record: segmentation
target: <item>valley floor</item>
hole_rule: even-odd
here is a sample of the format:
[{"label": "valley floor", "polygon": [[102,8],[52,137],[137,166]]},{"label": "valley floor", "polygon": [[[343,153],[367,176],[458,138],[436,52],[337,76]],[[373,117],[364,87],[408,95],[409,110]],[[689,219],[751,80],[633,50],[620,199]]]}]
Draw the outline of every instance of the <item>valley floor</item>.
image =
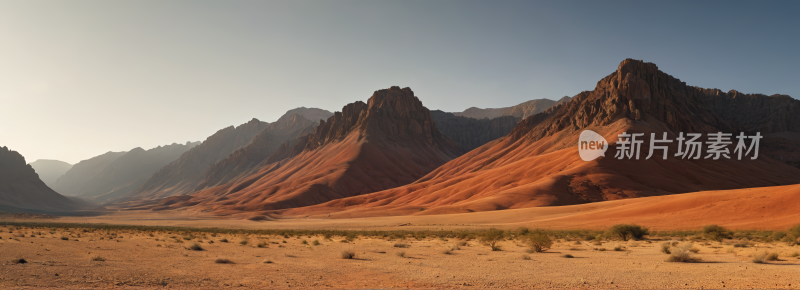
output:
[{"label": "valley floor", "polygon": [[[551,249],[543,253],[528,253],[519,240],[500,241],[501,251],[494,251],[476,239],[441,238],[353,237],[306,235],[285,236],[273,234],[155,231],[122,229],[23,227],[6,225],[0,227],[0,289],[49,288],[245,288],[328,289],[382,288],[529,289],[637,289],[762,288],[795,289],[800,287],[800,246],[789,246],[784,243],[751,243],[746,247],[733,247],[732,242],[676,241],[679,245],[692,244],[701,263],[681,263],[665,262],[668,255],[661,252],[662,239],[629,242],[558,240]],[[779,260],[758,264],[752,262],[752,255],[761,252],[779,253]],[[353,251],[354,259],[342,259],[342,253]],[[194,244],[203,250],[191,250]]]}]

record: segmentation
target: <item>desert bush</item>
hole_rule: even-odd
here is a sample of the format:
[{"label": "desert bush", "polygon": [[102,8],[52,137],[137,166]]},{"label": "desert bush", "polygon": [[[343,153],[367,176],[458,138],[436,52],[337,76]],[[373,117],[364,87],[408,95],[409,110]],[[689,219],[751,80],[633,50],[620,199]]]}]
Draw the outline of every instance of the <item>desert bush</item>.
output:
[{"label": "desert bush", "polygon": [[353,259],[355,256],[356,255],[355,252],[348,250],[346,250],[341,252],[341,258],[344,259]]},{"label": "desert bush", "polygon": [[307,245],[308,244],[307,240],[302,240],[301,243],[305,245]]},{"label": "desert bush", "polygon": [[522,255],[522,259],[525,260],[531,260],[531,257],[528,255]]},{"label": "desert bush", "polygon": [[402,252],[398,252],[395,254],[399,257],[404,258],[406,254],[404,251],[400,251]]},{"label": "desert bush", "polygon": [[28,263],[26,262],[28,261],[23,258],[20,258],[12,260],[12,263],[17,264],[23,264]]},{"label": "desert bush", "polygon": [[248,240],[241,240],[239,243],[242,245],[246,245],[248,244]]},{"label": "desert bush", "polygon": [[226,258],[217,258],[215,261],[215,263],[220,264],[233,264],[235,263],[231,260]]},{"label": "desert bush", "polygon": [[230,242],[225,238],[224,238],[219,241],[225,243],[226,243]]},{"label": "desert bush", "polygon": [[501,250],[498,242],[502,240],[506,236],[503,230],[492,228],[482,234],[481,239],[482,242],[490,247],[492,251],[497,251]]},{"label": "desert bush", "polygon": [[262,241],[258,243],[257,246],[259,248],[264,248],[268,247],[268,244],[266,242]]},{"label": "desert bush", "polygon": [[410,246],[408,244],[400,243],[395,243],[393,246],[397,248],[409,248]]},{"label": "desert bush", "polygon": [[768,261],[778,261],[779,259],[779,254],[777,252],[773,252],[771,253],[770,253],[765,256],[765,260]]},{"label": "desert bush", "polygon": [[671,244],[669,242],[665,242],[661,244],[661,252],[665,253],[666,254],[671,254],[670,247],[671,249]]},{"label": "desert bush", "polygon": [[614,247],[613,250],[616,251],[622,251],[625,249],[622,246],[618,245]]},{"label": "desert bush", "polygon": [[467,245],[467,242],[465,241],[460,241],[456,243],[457,246],[462,247]]},{"label": "desert bush", "polygon": [[320,244],[320,243],[319,241],[315,239],[312,243],[312,245],[316,246]]},{"label": "desert bush", "polygon": [[800,256],[800,252],[793,252],[793,253],[788,256],[790,257],[796,257]]},{"label": "desert bush", "polygon": [[545,232],[539,231],[535,231],[527,234],[524,238],[524,242],[529,248],[529,252],[543,252],[550,248],[553,243],[551,239]]},{"label": "desert bush", "polygon": [[566,254],[561,257],[568,258],[574,258],[574,256],[570,254]]},{"label": "desert bush", "polygon": [[445,249],[444,250],[443,248],[442,253],[446,255],[450,255],[452,254],[452,250],[448,248]]},{"label": "desert bush", "polygon": [[270,260],[267,260],[262,263],[271,264],[274,262]]},{"label": "desert bush", "polygon": [[202,251],[204,250],[200,244],[198,243],[193,243],[189,248],[190,250],[197,251]]},{"label": "desert bush", "polygon": [[519,237],[523,237],[529,233],[530,231],[529,229],[524,227],[521,227],[517,229],[516,234]]},{"label": "desert bush", "polygon": [[751,261],[754,263],[756,263],[760,264],[765,262],[767,255],[767,253],[765,252],[762,252],[758,253],[754,253]]},{"label": "desert bush", "polygon": [[65,236],[63,236],[59,239],[66,241],[70,240],[69,239],[69,237]]},{"label": "desert bush", "polygon": [[735,247],[745,248],[749,246],[749,242],[745,241],[740,241],[732,245]]},{"label": "desert bush", "polygon": [[106,259],[100,256],[94,256],[92,259],[92,261],[106,261]]},{"label": "desert bush", "polygon": [[688,263],[698,262],[702,261],[698,258],[691,256],[691,250],[692,244],[687,244],[678,247],[674,247],[670,249],[671,254],[666,261],[669,262],[677,262]]},{"label": "desert bush", "polygon": [[699,250],[700,249],[696,248],[693,247],[689,249],[690,252],[695,253],[695,254],[699,252]]},{"label": "desert bush", "polygon": [[705,225],[702,231],[705,238],[711,240],[720,242],[724,239],[728,239],[732,238],[732,232],[727,229],[721,226],[715,225]]},{"label": "desert bush", "polygon": [[607,236],[611,238],[618,238],[624,241],[631,240],[629,239],[638,240],[642,240],[649,232],[647,228],[638,225],[628,224],[619,224],[611,227],[606,233]]}]

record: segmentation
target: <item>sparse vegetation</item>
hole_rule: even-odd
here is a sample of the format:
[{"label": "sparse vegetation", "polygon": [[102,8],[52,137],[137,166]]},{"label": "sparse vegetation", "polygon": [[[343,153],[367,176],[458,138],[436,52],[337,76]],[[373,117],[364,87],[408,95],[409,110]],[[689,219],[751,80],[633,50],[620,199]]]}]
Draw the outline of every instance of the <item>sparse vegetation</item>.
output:
[{"label": "sparse vegetation", "polygon": [[727,229],[721,226],[715,225],[708,225],[703,227],[703,234],[705,238],[711,240],[720,242],[724,239],[730,239],[732,236],[731,232]]},{"label": "sparse vegetation", "polygon": [[106,259],[100,256],[94,256],[92,259],[92,261],[106,261]]},{"label": "sparse vegetation", "polygon": [[400,251],[402,252],[398,252],[395,254],[399,257],[404,258],[406,254],[404,251]]},{"label": "sparse vegetation", "polygon": [[346,250],[341,252],[341,258],[344,259],[351,259],[355,258],[356,253],[350,250]]},{"label": "sparse vegetation", "polygon": [[545,232],[539,231],[529,232],[524,236],[524,240],[525,244],[529,247],[528,252],[543,252],[550,248],[553,243],[551,239]]},{"label": "sparse vegetation", "polygon": [[28,261],[23,258],[20,258],[12,260],[12,263],[17,264],[26,264],[27,262]]},{"label": "sparse vegetation", "polygon": [[257,246],[259,248],[267,248],[268,246],[268,244],[266,242],[262,241],[258,243]]},{"label": "sparse vegetation", "polygon": [[189,248],[190,250],[197,251],[202,251],[204,250],[200,244],[198,243],[193,243]]},{"label": "sparse vegetation", "polygon": [[394,244],[394,247],[399,248],[407,248],[411,247],[407,244],[401,243],[398,243]]},{"label": "sparse vegetation", "polygon": [[228,239],[224,238],[220,240],[220,242],[227,243],[229,242]]},{"label": "sparse vegetation", "polygon": [[242,240],[238,243],[242,245],[246,245],[248,244],[248,240]]},{"label": "sparse vegetation", "polygon": [[528,255],[522,255],[522,259],[525,260],[531,260],[531,257]]},{"label": "sparse vegetation", "polygon": [[606,232],[606,236],[610,238],[616,238],[620,239],[624,241],[631,240],[641,240],[649,233],[648,229],[638,225],[628,224],[619,224],[613,226]]},{"label": "sparse vegetation", "polygon": [[757,264],[765,263],[766,257],[767,257],[767,253],[765,252],[761,252],[759,253],[754,253],[751,260],[754,263],[759,263]]},{"label": "sparse vegetation", "polygon": [[217,258],[215,261],[215,263],[220,264],[233,264],[235,263],[231,260],[226,258]]},{"label": "sparse vegetation", "polygon": [[505,231],[493,228],[485,232],[481,237],[482,242],[490,247],[492,251],[497,251],[501,250],[500,245],[499,247],[498,242],[505,238]]},{"label": "sparse vegetation", "polygon": [[702,261],[698,258],[692,257],[690,249],[692,248],[693,244],[686,244],[678,247],[674,247],[670,249],[670,255],[666,261],[670,262],[693,263]]},{"label": "sparse vegetation", "polygon": [[561,257],[568,258],[574,258],[574,256],[570,254],[566,254]]},{"label": "sparse vegetation", "polygon": [[661,252],[667,254],[671,254],[670,247],[671,249],[671,244],[669,242],[665,242],[661,244]]},{"label": "sparse vegetation", "polygon": [[319,241],[315,239],[312,243],[312,245],[316,246],[321,244],[320,243]]}]

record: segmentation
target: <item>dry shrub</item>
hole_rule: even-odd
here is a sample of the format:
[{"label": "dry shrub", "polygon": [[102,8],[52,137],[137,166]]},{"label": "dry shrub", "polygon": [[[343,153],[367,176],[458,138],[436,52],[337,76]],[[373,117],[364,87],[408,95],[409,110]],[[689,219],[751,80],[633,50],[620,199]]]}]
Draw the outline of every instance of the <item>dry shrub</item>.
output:
[{"label": "dry shrub", "polygon": [[666,261],[669,262],[673,262],[692,263],[702,261],[698,258],[691,256],[691,250],[692,244],[684,244],[686,245],[671,248],[670,251],[671,253],[669,257]]},{"label": "dry shrub", "polygon": [[234,264],[234,262],[229,259],[225,258],[219,258],[215,260],[215,263],[220,264]]},{"label": "dry shrub", "polygon": [[355,252],[348,250],[346,250],[341,252],[341,258],[344,259],[351,259],[355,258]]}]

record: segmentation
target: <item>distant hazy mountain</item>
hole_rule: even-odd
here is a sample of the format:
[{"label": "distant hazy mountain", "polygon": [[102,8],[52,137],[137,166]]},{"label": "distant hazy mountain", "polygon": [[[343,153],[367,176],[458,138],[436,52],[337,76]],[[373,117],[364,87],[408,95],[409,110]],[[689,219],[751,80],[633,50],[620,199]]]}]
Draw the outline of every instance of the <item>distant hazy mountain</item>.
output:
[{"label": "distant hazy mountain", "polygon": [[65,174],[73,165],[62,161],[56,160],[39,159],[29,164],[33,167],[36,172],[41,180],[49,187],[53,188],[58,178]]},{"label": "distant hazy mountain", "polygon": [[433,110],[431,115],[437,127],[444,135],[457,142],[467,151],[469,151],[508,134],[522,118],[515,116],[503,116],[490,119],[486,118],[478,119],[460,116],[438,110]]},{"label": "distant hazy mountain", "polygon": [[184,144],[173,144],[165,146],[161,146],[147,150],[136,147],[113,161],[87,181],[76,189],[78,197],[101,203],[109,201],[132,192],[146,182],[150,177],[164,166],[177,159],[188,150],[200,144],[200,142],[188,142]]},{"label": "distant hazy mountain", "polygon": [[334,114],[329,111],[321,109],[315,108],[311,108],[300,107],[288,111],[282,116],[291,116],[296,114],[301,116],[308,120],[318,124],[320,120],[326,120]]},{"label": "distant hazy mountain", "polygon": [[125,154],[127,152],[109,152],[77,163],[62,176],[58,178],[53,189],[58,193],[69,196],[74,196],[82,193],[82,190],[87,182],[104,169],[115,160]]},{"label": "distant hazy mountain", "polygon": [[467,117],[477,119],[481,119],[486,118],[491,119],[503,116],[512,116],[524,119],[528,117],[539,113],[555,105],[569,101],[572,98],[566,96],[557,101],[546,99],[538,99],[525,102],[511,107],[495,108],[482,108],[472,107],[462,112],[454,112],[453,115]]},{"label": "distant hazy mountain", "polygon": [[140,187],[126,196],[126,198],[137,199],[146,199],[186,194],[191,193],[201,183],[208,168],[215,163],[227,157],[232,153],[250,143],[256,135],[270,124],[254,118],[250,121],[236,127],[232,126],[222,129],[210,136],[202,143],[186,152],[177,159],[171,162],[159,170]]},{"label": "distant hazy mountain", "polygon": [[28,212],[57,212],[72,211],[77,209],[81,206],[76,202],[68,198],[57,193],[48,187],[39,177],[31,165],[26,164],[24,157],[15,151],[11,151],[6,147],[0,147],[0,210],[5,211]]}]

